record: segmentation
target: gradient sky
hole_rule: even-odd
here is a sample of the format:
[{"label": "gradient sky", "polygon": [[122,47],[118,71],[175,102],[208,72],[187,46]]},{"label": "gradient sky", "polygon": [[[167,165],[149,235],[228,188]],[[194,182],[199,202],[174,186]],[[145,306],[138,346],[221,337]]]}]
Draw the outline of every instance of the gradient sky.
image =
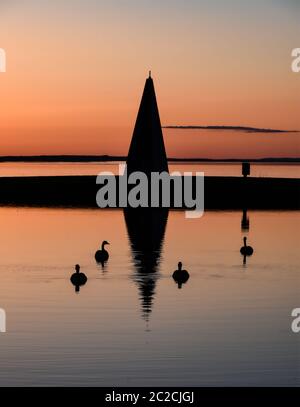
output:
[{"label": "gradient sky", "polygon": [[[57,154],[127,154],[128,148],[145,78],[150,68],[154,77],[162,124],[241,125],[270,128],[300,129],[300,75],[291,71],[291,50],[300,46],[300,1],[296,0],[120,0],[0,0],[0,47],[5,49],[7,54],[7,73],[0,75],[0,130],[1,138],[0,155]],[[229,155],[232,138],[222,138],[221,142],[207,134],[189,133],[188,138],[196,137],[198,142],[185,144],[185,133],[176,134],[167,130],[166,135],[167,155],[178,156],[213,156],[213,142],[218,146],[218,156]],[[250,141],[251,134],[240,134],[244,140],[234,147],[235,156],[247,154],[248,139],[251,145],[250,156],[261,156],[259,137]],[[284,155],[299,156],[299,144],[294,136],[285,146]],[[281,148],[277,138],[273,146],[271,137],[267,155],[280,155]]]}]

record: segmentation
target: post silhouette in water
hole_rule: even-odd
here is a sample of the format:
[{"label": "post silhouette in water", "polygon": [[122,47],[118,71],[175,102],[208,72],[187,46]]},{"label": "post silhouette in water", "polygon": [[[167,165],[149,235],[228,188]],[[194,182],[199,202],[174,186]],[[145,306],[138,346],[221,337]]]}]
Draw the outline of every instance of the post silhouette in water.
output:
[{"label": "post silhouette in water", "polygon": [[139,109],[127,158],[127,171],[128,175],[133,172],[140,171],[149,176],[153,172],[168,172],[168,165],[160,119],[159,114],[156,97],[153,80],[150,73],[146,81]]}]

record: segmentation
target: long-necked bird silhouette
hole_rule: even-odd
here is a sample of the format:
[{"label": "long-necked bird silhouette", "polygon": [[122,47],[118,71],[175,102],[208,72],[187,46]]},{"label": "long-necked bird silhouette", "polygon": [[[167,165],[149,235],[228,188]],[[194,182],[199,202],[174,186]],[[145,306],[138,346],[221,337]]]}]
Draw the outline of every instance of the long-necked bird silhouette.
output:
[{"label": "long-necked bird silhouette", "polygon": [[70,279],[70,280],[75,287],[75,292],[79,292],[80,291],[80,287],[86,284],[87,280],[87,278],[85,274],[80,272],[80,265],[76,264],[75,269],[75,273],[73,273]]},{"label": "long-necked bird silhouette", "polygon": [[101,246],[101,250],[97,250],[95,254],[95,258],[96,262],[101,263],[103,263],[102,264],[108,260],[109,256],[109,254],[107,250],[105,250],[105,245],[109,245],[109,241],[108,243],[105,239],[105,241],[103,241]]},{"label": "long-necked bird silhouette", "polygon": [[188,281],[189,277],[189,272],[188,274],[187,270],[182,270],[182,262],[179,262],[178,265],[178,269],[174,271],[173,276],[174,281],[175,281],[178,286],[179,289],[182,288],[182,284],[184,284]]},{"label": "long-necked bird silhouette", "polygon": [[245,237],[243,238],[244,244],[245,245],[241,247],[240,252],[242,255],[246,256],[250,256],[252,255],[254,251],[252,247],[247,245],[246,242],[247,244],[247,237]]}]

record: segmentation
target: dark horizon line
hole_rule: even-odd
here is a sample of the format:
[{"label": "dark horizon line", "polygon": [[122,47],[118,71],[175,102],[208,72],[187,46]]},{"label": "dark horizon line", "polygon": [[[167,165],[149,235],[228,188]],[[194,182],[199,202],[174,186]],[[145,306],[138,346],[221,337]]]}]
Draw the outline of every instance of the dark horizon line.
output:
[{"label": "dark horizon line", "polygon": [[227,130],[242,131],[250,133],[255,133],[253,132],[260,133],[297,133],[300,131],[298,130],[288,130],[276,129],[260,128],[245,126],[226,126],[222,125],[222,126],[213,125],[209,126],[197,125],[165,125],[167,126],[162,126],[162,128],[169,129],[175,129],[195,130],[199,129],[210,130]]},{"label": "dark horizon line", "polygon": [[[127,156],[99,155],[29,155],[27,156],[0,156],[0,163],[3,162],[101,162],[122,161],[126,161]],[[243,162],[247,161],[252,162],[279,162],[300,163],[300,157],[274,157],[252,158],[216,158],[186,157],[171,157],[167,159],[170,162]]]}]

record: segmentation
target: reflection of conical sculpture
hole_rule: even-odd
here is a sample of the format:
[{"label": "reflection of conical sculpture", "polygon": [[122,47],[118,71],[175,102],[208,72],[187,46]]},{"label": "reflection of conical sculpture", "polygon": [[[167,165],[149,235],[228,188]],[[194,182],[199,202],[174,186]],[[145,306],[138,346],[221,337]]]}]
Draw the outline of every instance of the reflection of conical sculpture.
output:
[{"label": "reflection of conical sculpture", "polygon": [[150,74],[146,81],[142,97],[131,142],[127,159],[127,172],[129,174],[135,171],[141,171],[148,175],[152,172],[159,172],[168,171],[168,166],[164,143],[160,120],[153,81]]},{"label": "reflection of conical sculpture", "polygon": [[167,220],[168,216],[168,209],[134,208],[128,208],[124,210],[124,215],[131,247],[133,261],[135,270],[133,278],[138,285],[142,307],[142,315],[147,321],[152,310],[153,299],[155,295],[155,288],[158,277],[158,270]]}]

